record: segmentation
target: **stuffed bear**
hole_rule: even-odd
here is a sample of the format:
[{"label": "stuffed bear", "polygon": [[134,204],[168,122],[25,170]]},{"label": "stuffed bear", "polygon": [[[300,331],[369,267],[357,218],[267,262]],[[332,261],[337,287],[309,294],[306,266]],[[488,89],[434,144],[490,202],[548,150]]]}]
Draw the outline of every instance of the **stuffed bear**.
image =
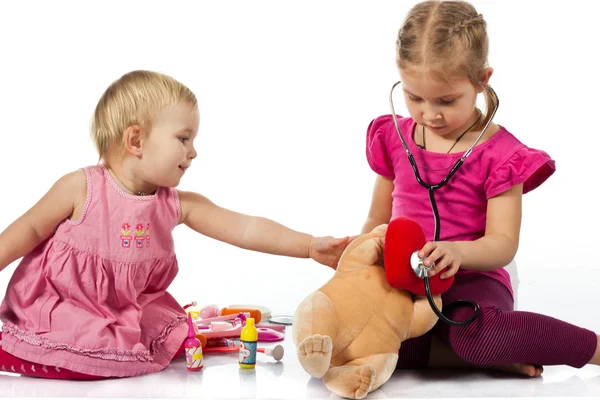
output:
[{"label": "stuffed bear", "polygon": [[[438,319],[428,302],[427,298],[402,289],[393,288],[388,281],[392,278],[396,282],[416,279],[419,287],[423,287],[423,280],[415,275],[399,279],[399,265],[384,265],[384,259],[398,262],[397,251],[384,255],[385,242],[394,242],[394,250],[408,243],[413,246],[412,251],[419,250],[426,243],[421,231],[416,236],[405,226],[415,227],[411,220],[405,219],[376,227],[370,233],[359,236],[350,243],[342,255],[334,275],[326,284],[303,300],[295,311],[293,325],[293,339],[297,349],[297,355],[304,370],[313,377],[324,379],[325,386],[338,396],[355,399],[361,399],[384,384],[395,370],[401,343],[407,339],[417,337],[432,329]],[[439,294],[432,297],[441,310],[441,298]]]}]

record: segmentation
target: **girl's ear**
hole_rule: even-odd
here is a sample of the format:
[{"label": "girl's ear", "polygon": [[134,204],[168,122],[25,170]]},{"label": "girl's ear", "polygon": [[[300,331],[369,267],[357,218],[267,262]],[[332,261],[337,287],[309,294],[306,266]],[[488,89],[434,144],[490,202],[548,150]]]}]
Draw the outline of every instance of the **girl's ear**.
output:
[{"label": "girl's ear", "polygon": [[131,125],[125,130],[123,140],[126,152],[135,156],[141,156],[142,152],[143,132],[139,125]]},{"label": "girl's ear", "polygon": [[485,67],[481,72],[480,77],[480,84],[478,87],[478,93],[481,93],[488,84],[489,81],[493,73],[493,68],[489,67]]}]

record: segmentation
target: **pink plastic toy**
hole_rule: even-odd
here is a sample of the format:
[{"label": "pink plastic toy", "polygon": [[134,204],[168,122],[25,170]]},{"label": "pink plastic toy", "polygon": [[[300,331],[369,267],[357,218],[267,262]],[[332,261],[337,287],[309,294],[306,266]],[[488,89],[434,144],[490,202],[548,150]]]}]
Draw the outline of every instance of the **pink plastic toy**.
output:
[{"label": "pink plastic toy", "polygon": [[[239,338],[242,329],[244,325],[244,323],[241,318],[236,317],[230,327],[228,328],[221,326],[215,327],[215,329],[208,325],[204,325],[205,320],[198,320],[198,332],[205,336],[207,339],[218,338],[230,338],[235,337]],[[258,336],[258,341],[271,342],[280,341],[284,339],[285,336],[283,332],[278,330],[281,328],[272,329],[270,326],[268,328],[264,326],[257,326]],[[282,328],[286,329],[283,325]]]},{"label": "pink plastic toy", "polygon": [[202,308],[200,311],[200,318],[205,319],[219,316],[219,310],[220,310],[218,306],[214,304],[212,304]]},{"label": "pink plastic toy", "polygon": [[188,370],[193,371],[200,371],[203,367],[203,359],[202,346],[200,340],[197,339],[190,314],[187,315],[188,329],[188,338],[185,343],[186,363]]}]

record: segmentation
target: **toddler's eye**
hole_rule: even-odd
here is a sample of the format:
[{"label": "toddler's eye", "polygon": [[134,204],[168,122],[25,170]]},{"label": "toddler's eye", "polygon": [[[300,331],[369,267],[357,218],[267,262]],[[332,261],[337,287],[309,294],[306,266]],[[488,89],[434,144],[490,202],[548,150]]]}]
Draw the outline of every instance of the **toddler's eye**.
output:
[{"label": "toddler's eye", "polygon": [[411,96],[408,96],[411,101],[414,102],[420,102],[421,100],[420,98],[416,98]]},{"label": "toddler's eye", "polygon": [[184,143],[190,139],[186,137],[179,137],[178,139],[183,143]]}]

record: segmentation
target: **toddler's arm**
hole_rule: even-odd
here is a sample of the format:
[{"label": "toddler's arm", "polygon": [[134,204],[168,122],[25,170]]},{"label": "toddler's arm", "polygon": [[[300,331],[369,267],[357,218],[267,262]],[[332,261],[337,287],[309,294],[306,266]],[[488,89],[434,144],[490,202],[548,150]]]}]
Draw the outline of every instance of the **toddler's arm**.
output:
[{"label": "toddler's arm", "polygon": [[241,214],[218,206],[205,197],[196,193],[179,191],[182,215],[181,222],[197,232],[220,241],[242,248],[271,254],[302,258],[312,258],[316,261],[329,266],[335,268],[341,255],[351,238],[336,239],[331,237],[325,237],[315,238],[308,234],[295,231],[269,219]]},{"label": "toddler's arm", "polygon": [[72,214],[79,194],[86,191],[86,180],[84,171],[75,171],[60,178],[44,196],[30,209],[15,221],[0,234],[0,271],[17,259],[22,257],[31,251],[52,234],[58,225]]}]

